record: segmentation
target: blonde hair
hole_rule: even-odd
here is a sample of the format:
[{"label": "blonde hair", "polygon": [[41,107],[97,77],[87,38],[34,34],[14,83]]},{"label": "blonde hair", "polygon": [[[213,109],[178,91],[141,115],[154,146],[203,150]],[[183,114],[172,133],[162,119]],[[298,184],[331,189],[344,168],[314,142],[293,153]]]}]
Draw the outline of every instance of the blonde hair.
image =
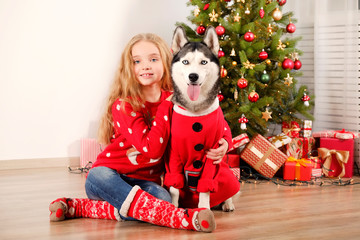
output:
[{"label": "blonde hair", "polygon": [[159,50],[164,69],[163,76],[161,82],[161,88],[167,91],[172,89],[170,70],[170,66],[172,58],[172,55],[169,47],[165,41],[157,35],[150,33],[146,33],[142,34],[139,34],[133,37],[128,43],[123,51],[118,69],[114,81],[113,81],[108,99],[106,109],[101,119],[98,134],[98,139],[101,144],[109,144],[114,131],[113,127],[112,108],[113,103],[119,98],[131,104],[131,105],[135,111],[139,110],[144,100],[141,93],[141,86],[134,75],[133,66],[132,49],[135,44],[141,41],[147,41],[153,43]]}]

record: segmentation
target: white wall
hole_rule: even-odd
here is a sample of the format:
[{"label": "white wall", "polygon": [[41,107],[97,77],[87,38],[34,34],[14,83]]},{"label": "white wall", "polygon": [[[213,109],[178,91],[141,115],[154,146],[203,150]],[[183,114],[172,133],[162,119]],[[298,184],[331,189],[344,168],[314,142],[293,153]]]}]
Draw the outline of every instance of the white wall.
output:
[{"label": "white wall", "polygon": [[0,0],[0,160],[76,157],[80,155],[80,139],[86,137],[96,137],[98,122],[105,104],[107,94],[120,58],[121,51],[131,36],[141,32],[153,32],[164,38],[169,44],[177,21],[186,22],[191,10],[186,4],[187,0],[105,0]]}]

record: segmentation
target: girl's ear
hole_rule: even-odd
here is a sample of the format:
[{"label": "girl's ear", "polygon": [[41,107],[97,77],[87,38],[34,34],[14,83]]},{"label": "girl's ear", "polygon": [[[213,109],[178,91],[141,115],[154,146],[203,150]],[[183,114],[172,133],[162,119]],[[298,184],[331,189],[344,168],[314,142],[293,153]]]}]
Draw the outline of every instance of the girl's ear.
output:
[{"label": "girl's ear", "polygon": [[179,26],[175,29],[172,41],[172,45],[171,47],[174,54],[176,54],[188,41],[184,30],[183,27]]},{"label": "girl's ear", "polygon": [[218,36],[216,32],[214,27],[212,26],[208,26],[210,27],[207,27],[203,41],[211,50],[217,57],[218,53],[218,52],[220,48],[219,43]]}]

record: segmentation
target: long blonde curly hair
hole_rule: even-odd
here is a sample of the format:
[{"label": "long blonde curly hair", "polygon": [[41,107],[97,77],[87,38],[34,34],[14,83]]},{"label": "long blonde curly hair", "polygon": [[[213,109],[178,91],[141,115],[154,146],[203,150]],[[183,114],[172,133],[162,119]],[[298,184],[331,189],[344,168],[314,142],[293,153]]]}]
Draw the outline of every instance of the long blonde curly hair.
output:
[{"label": "long blonde curly hair", "polygon": [[141,91],[141,86],[136,77],[133,70],[134,66],[132,55],[132,49],[134,45],[140,41],[147,41],[153,43],[159,50],[164,69],[164,73],[161,82],[161,88],[167,91],[172,90],[170,67],[172,58],[172,54],[168,45],[161,37],[151,33],[142,33],[134,36],[126,46],[122,54],[119,66],[114,80],[112,84],[107,103],[107,107],[101,119],[98,134],[98,139],[101,144],[109,144],[114,131],[113,127],[112,108],[113,103],[119,98],[131,104],[135,111],[139,110],[144,100]]}]

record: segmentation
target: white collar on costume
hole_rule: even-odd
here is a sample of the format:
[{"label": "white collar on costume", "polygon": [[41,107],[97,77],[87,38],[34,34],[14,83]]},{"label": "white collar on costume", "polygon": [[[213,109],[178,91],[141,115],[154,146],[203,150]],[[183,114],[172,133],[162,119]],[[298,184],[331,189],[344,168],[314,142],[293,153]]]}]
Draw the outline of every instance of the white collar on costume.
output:
[{"label": "white collar on costume", "polygon": [[191,112],[180,106],[176,104],[175,104],[173,108],[175,112],[179,113],[179,114],[192,117],[203,116],[207,115],[211,113],[216,110],[219,106],[219,101],[217,97],[210,107],[200,112],[196,112],[196,113]]}]

